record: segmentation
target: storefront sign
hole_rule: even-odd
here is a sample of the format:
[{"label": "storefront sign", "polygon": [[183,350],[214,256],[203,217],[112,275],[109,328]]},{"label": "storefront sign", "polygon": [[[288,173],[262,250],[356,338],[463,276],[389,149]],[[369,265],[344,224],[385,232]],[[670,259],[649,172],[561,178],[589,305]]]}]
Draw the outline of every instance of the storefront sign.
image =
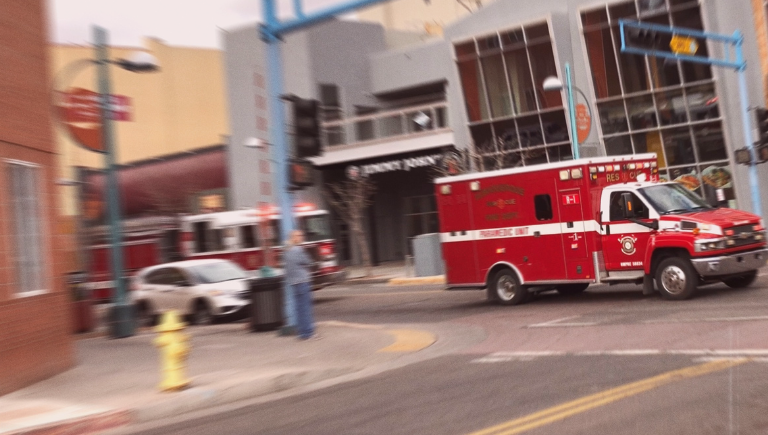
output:
[{"label": "storefront sign", "polygon": [[[91,151],[104,152],[102,137],[101,114],[99,103],[100,94],[83,88],[72,88],[67,92],[60,93],[57,104],[61,121],[66,127],[74,141],[79,145]],[[109,104],[109,117],[115,121],[131,121],[131,102],[129,97],[118,95],[110,95]]]},{"label": "storefront sign", "polygon": [[436,154],[392,160],[359,166],[351,165],[346,168],[346,174],[348,178],[355,179],[361,176],[366,177],[374,174],[398,171],[407,171],[418,168],[431,167],[441,164],[444,158],[444,154]]}]

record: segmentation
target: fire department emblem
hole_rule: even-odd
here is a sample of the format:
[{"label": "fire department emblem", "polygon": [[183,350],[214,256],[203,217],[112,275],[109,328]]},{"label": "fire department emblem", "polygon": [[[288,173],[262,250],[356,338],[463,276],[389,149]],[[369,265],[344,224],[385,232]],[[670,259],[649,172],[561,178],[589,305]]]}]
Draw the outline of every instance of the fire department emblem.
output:
[{"label": "fire department emblem", "polygon": [[632,236],[626,236],[618,239],[621,245],[622,252],[627,255],[632,255],[636,252],[635,245],[637,238]]}]

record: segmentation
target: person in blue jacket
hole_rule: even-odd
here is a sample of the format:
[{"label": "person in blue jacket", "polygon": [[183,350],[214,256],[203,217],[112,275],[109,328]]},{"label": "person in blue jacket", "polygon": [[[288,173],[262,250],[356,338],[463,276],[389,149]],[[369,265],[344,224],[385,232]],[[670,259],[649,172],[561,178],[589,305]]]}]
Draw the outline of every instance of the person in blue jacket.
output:
[{"label": "person in blue jacket", "polygon": [[294,295],[296,307],[298,336],[303,340],[320,338],[315,331],[311,290],[311,274],[310,267],[313,261],[301,245],[304,241],[304,233],[300,230],[295,230],[290,233],[290,237],[286,244],[286,250],[284,254],[285,278],[290,286]]}]

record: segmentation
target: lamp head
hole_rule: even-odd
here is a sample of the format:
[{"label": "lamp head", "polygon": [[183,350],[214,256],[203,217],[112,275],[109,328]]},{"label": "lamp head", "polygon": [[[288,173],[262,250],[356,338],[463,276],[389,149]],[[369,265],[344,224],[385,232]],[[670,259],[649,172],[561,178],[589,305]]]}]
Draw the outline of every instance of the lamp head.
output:
[{"label": "lamp head", "polygon": [[130,54],[129,59],[117,59],[113,63],[128,71],[141,73],[146,72],[155,72],[160,70],[160,68],[156,57],[149,53],[142,51],[137,51]]},{"label": "lamp head", "polygon": [[249,138],[245,140],[244,145],[245,146],[249,148],[261,149],[265,149],[268,144],[267,143],[267,142],[261,139],[254,137],[249,137]]},{"label": "lamp head", "polygon": [[560,91],[563,89],[563,85],[562,81],[558,78],[554,76],[550,76],[545,79],[543,83],[543,91]]}]

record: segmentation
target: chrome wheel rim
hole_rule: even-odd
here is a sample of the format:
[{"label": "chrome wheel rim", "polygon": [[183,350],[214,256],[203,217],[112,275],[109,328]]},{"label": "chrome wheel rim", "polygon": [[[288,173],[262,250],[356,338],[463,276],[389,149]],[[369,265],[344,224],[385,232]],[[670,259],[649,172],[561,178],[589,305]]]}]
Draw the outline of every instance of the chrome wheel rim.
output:
[{"label": "chrome wheel rim", "polygon": [[497,294],[500,299],[507,301],[511,300],[515,295],[515,283],[511,276],[506,275],[501,277],[497,283]]},{"label": "chrome wheel rim", "polygon": [[662,284],[665,290],[666,291],[671,294],[680,294],[685,290],[686,284],[686,276],[684,271],[680,268],[676,266],[667,266],[662,273]]}]

